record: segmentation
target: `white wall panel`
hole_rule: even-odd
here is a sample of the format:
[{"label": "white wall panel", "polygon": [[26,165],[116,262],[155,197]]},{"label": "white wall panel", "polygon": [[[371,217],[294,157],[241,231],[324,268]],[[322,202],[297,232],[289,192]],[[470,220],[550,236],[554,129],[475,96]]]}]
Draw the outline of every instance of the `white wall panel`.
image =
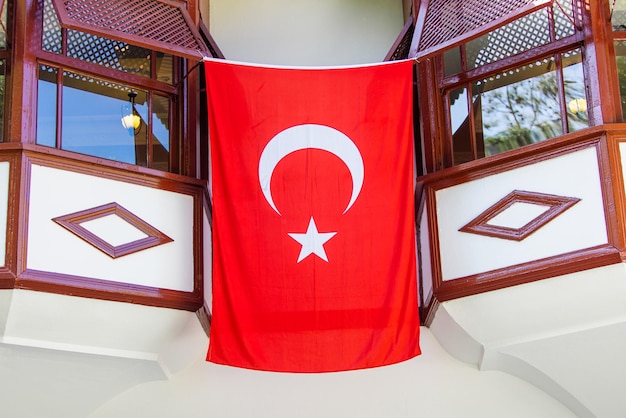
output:
[{"label": "white wall panel", "polygon": [[[436,191],[438,227],[443,280],[449,280],[608,243],[596,151],[591,147],[576,152]],[[459,231],[463,226],[511,192],[517,190],[580,198],[579,202],[522,241],[515,241],[478,235]]]},{"label": "white wall panel", "polygon": [[[45,271],[182,291],[193,291],[194,284],[193,247],[193,196],[166,191],[37,165],[33,165],[31,177],[28,234],[27,268]],[[56,217],[92,208],[114,201],[174,240],[168,243],[114,259],[52,221]]]}]

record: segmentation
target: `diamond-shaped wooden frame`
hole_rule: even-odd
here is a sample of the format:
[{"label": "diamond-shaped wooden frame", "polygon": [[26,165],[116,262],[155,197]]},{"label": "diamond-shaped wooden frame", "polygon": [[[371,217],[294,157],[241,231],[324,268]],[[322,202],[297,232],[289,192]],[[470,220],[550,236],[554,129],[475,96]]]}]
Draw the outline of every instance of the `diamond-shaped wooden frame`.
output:
[{"label": "diamond-shaped wooden frame", "polygon": [[[515,190],[509,194],[479,215],[463,227],[458,230],[464,232],[517,241],[521,241],[542,227],[581,200],[578,198],[561,196],[525,191]],[[524,203],[545,206],[550,208],[533,219],[520,228],[514,228],[488,224],[489,221],[512,206],[515,203]]]},{"label": "diamond-shaped wooden frame", "polygon": [[[117,258],[163,244],[174,241],[172,239],[158,230],[117,203],[113,202],[100,206],[69,214],[54,218],[52,220],[96,248],[113,258]],[[147,235],[147,237],[116,246],[110,244],[85,228],[81,226],[81,223],[101,218],[110,215],[116,215]]]}]

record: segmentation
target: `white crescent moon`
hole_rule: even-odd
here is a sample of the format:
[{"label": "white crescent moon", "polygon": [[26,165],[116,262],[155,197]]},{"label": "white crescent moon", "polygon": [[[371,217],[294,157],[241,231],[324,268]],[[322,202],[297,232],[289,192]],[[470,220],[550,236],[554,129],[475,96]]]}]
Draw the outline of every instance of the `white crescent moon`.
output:
[{"label": "white crescent moon", "polygon": [[359,150],[349,137],[337,130],[327,126],[315,124],[303,124],[288,128],[280,132],[270,140],[263,150],[259,162],[259,180],[262,191],[270,206],[280,215],[273,200],[270,188],[271,178],[275,168],[282,158],[293,152],[310,148],[324,150],[334,154],[344,162],[348,168],[352,177],[353,187],[351,198],[343,214],[347,212],[356,200],[360,192],[363,183],[364,171],[363,161]]}]

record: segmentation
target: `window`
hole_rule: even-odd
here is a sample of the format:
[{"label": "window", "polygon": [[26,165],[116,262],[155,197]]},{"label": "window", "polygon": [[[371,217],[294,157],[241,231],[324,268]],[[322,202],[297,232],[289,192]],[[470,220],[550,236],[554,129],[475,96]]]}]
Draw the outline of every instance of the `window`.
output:
[{"label": "window", "polygon": [[449,48],[435,57],[437,78],[445,122],[442,151],[445,166],[455,165],[514,149],[588,127],[581,44],[582,37],[576,26],[571,1],[560,1],[526,14],[481,36],[466,41],[458,46]]},{"label": "window", "polygon": [[177,171],[179,167],[179,138],[175,128],[179,122],[176,117],[179,89],[176,84],[181,72],[182,59],[167,53],[149,49],[121,41],[62,27],[51,0],[43,0],[42,38],[38,77],[37,144],[116,161],[167,171]]}]

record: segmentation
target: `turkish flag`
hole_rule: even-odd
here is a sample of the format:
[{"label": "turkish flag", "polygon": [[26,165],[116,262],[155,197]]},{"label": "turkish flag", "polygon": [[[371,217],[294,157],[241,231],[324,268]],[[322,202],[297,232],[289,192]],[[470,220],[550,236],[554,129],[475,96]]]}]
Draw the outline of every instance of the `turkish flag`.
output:
[{"label": "turkish flag", "polygon": [[323,372],[367,368],[400,362],[420,354],[418,316],[414,208],[414,173],[412,119],[412,62],[405,61],[356,67],[315,69],[303,68],[270,68],[209,59],[205,63],[209,116],[213,214],[213,302],[208,361],[245,368],[289,372]]}]

